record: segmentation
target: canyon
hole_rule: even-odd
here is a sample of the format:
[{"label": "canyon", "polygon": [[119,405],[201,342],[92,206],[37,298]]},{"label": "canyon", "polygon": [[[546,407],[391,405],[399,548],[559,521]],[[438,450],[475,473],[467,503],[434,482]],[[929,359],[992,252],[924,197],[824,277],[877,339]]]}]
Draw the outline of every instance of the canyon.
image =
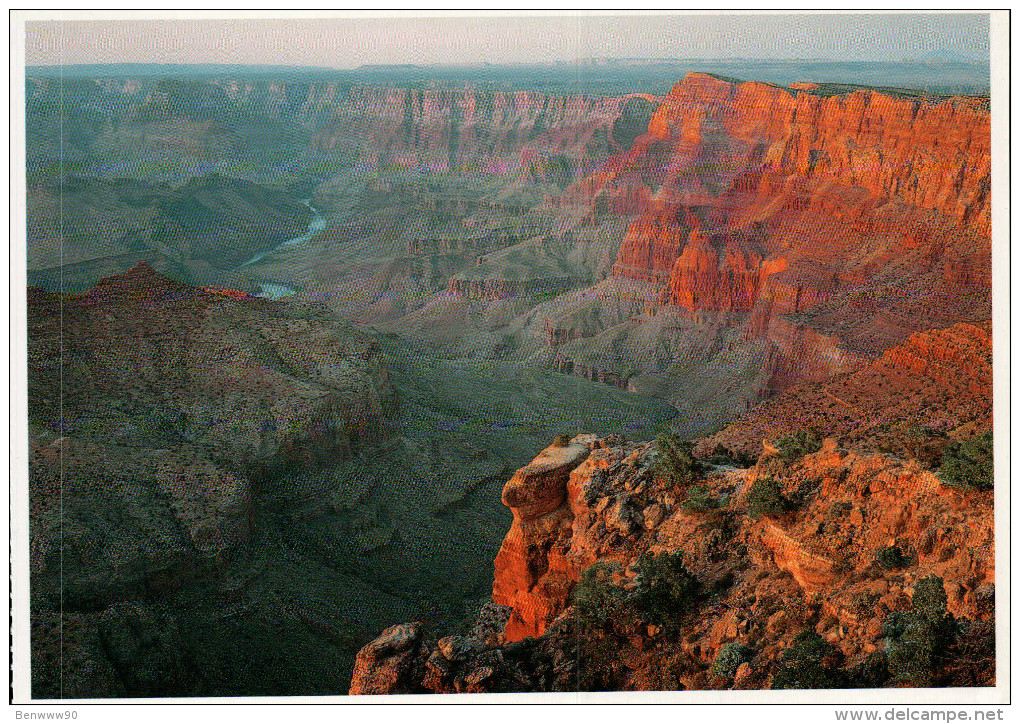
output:
[{"label": "canyon", "polygon": [[[782,656],[809,630],[830,646],[826,675],[852,686],[902,686],[880,657],[899,645],[883,620],[910,613],[919,581],[937,575],[958,633],[929,675],[939,686],[986,686],[994,680],[993,493],[948,483],[937,470],[948,450],[991,431],[991,145],[988,97],[816,82],[766,83],[692,71],[680,79],[602,94],[559,86],[535,90],[457,81],[396,85],[343,78],[32,78],[28,84],[29,412],[33,598],[33,688],[50,696],[261,695],[764,688],[782,680]],[[611,565],[611,594],[626,598],[645,585],[648,556],[679,555],[701,585],[697,612],[667,626],[631,614],[591,631],[575,603],[587,570]],[[660,465],[669,436],[690,440],[699,491],[670,480]],[[759,516],[751,490],[774,480],[787,509]],[[735,677],[717,677],[714,661],[738,644],[752,647]],[[54,138],[68,116],[57,95],[81,115],[57,165]],[[789,460],[778,441],[807,430],[819,447]],[[883,548],[909,552],[911,564],[888,569],[874,562]]]}]

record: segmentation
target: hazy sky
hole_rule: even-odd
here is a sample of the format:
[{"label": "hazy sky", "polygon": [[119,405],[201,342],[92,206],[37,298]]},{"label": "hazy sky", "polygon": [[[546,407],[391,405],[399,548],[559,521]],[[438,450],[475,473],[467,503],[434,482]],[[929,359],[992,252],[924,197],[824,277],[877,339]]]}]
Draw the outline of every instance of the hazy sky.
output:
[{"label": "hazy sky", "polygon": [[431,64],[544,62],[593,57],[682,58],[833,59],[837,60],[968,59],[987,61],[989,50],[989,16],[984,14],[813,15],[732,15],[483,17],[190,20],[126,20],[31,22],[27,24],[26,65],[47,65],[83,63],[206,63],[294,65],[352,68],[364,64]]}]

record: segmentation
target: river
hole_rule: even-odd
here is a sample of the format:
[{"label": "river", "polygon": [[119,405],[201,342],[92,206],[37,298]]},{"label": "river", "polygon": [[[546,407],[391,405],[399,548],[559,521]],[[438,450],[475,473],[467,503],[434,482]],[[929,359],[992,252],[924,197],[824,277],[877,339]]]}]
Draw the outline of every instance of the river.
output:
[{"label": "river", "polygon": [[[310,203],[311,199],[301,200],[313,213],[313,217],[309,223],[307,231],[301,235],[283,242],[268,250],[259,253],[240,264],[236,269],[241,269],[257,262],[289,246],[297,246],[307,243],[325,228],[326,220]],[[296,290],[286,285],[275,283],[261,283],[256,296],[271,299],[277,299],[296,294]]]}]

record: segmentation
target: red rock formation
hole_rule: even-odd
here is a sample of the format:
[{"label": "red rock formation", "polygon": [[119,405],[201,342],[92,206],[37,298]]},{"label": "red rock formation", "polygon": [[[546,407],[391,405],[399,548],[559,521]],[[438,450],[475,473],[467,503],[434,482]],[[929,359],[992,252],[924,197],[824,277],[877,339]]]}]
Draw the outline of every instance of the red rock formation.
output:
[{"label": "red rock formation", "polygon": [[[759,83],[732,84],[706,75],[689,74],[664,101],[649,124],[649,132],[670,150],[660,178],[659,209],[649,211],[653,220],[669,214],[667,199],[692,200],[727,211],[728,223],[740,225],[757,216],[800,211],[815,206],[850,223],[889,201],[920,209],[934,210],[984,237],[989,234],[989,127],[987,110],[974,100],[956,98],[935,104],[909,99],[898,99],[863,90],[840,96],[824,97],[803,92],[793,95],[788,90]],[[622,244],[619,261],[621,272],[631,274],[643,262],[650,273],[659,269],[654,260],[676,255],[674,238],[663,237],[663,251],[635,250],[633,241]],[[640,142],[618,161],[619,169],[604,184],[633,185],[633,176],[642,174],[640,160],[652,145]],[[855,189],[865,193],[864,199],[847,193]],[[819,238],[809,232],[801,243]],[[651,224],[635,222],[635,230]]]},{"label": "red rock formation", "polygon": [[[755,650],[734,688],[769,688],[781,655],[805,629],[821,636],[845,664],[844,671],[868,661],[882,646],[883,622],[890,613],[909,611],[916,582],[931,574],[942,578],[949,613],[967,621],[960,629],[990,642],[994,592],[994,535],[991,494],[953,490],[915,462],[878,454],[858,454],[826,439],[821,450],[788,465],[773,454],[762,458],[753,469],[711,472],[704,481],[712,497],[727,496],[725,508],[709,511],[684,504],[685,494],[654,474],[655,446],[579,437],[572,442],[590,447],[591,453],[566,453],[521,470],[507,487],[516,518],[495,566],[500,599],[513,607],[501,640],[450,636],[421,651],[414,665],[402,651],[377,663],[380,678],[392,679],[392,670],[425,669],[418,680],[427,691],[577,691],[587,666],[603,666],[616,677],[613,687],[624,690],[728,688],[733,683],[713,675],[712,662],[725,644],[738,642]],[[643,553],[678,553],[711,595],[678,614],[670,636],[624,608],[608,621],[587,627],[569,612],[571,592],[582,571],[601,559],[615,561],[621,568],[614,581],[624,594],[641,574],[634,565]],[[991,656],[973,657],[963,636],[956,654],[969,660],[961,666],[953,662],[935,672],[939,686],[981,686],[995,680]],[[784,495],[799,502],[795,509],[774,517],[759,517],[747,510],[746,493],[759,479],[778,478]],[[910,552],[910,564],[892,571],[875,564],[877,554],[888,545]],[[392,636],[387,632],[358,659],[367,662]],[[590,643],[612,644],[594,660]],[[663,677],[664,661],[669,661],[670,677]],[[564,472],[575,464],[564,487]]]},{"label": "red rock formation", "polygon": [[[794,174],[815,180],[831,180],[846,186],[863,188],[876,198],[894,198],[912,206],[933,209],[988,233],[989,213],[990,130],[986,106],[973,99],[955,98],[937,103],[895,98],[868,90],[825,97],[801,91],[795,95],[784,89],[755,82],[734,84],[705,75],[692,73],[676,86],[651,119],[648,131],[660,138],[674,140],[685,150],[696,147],[701,152],[726,140],[727,158],[743,158],[745,163],[729,169],[717,169],[721,177],[735,177],[752,163],[784,175]],[[684,158],[690,164],[708,157]]]},{"label": "red rock formation", "polygon": [[[614,275],[663,285],[659,302],[684,308],[751,312],[743,336],[770,341],[781,358],[771,384],[772,391],[849,370],[918,331],[963,320],[987,319],[990,307],[989,124],[987,108],[975,99],[955,98],[937,102],[886,96],[868,89],[825,97],[798,83],[797,92],[760,83],[734,84],[703,74],[690,74],[672,91],[653,116],[647,133],[586,182],[593,199],[640,198],[633,189],[650,184],[656,190],[620,245]],[[578,200],[586,189],[577,184],[569,193]]]},{"label": "red rock formation", "polygon": [[680,255],[694,222],[692,218],[681,210],[671,210],[649,213],[632,222],[618,252],[614,274],[642,281],[663,282],[669,278],[670,271]]},{"label": "red rock formation", "polygon": [[[576,438],[564,447],[552,446],[547,448],[531,463],[518,471],[503,489],[502,500],[513,511],[514,521],[496,558],[493,591],[493,602],[513,608],[513,614],[503,634],[510,641],[540,634],[547,620],[560,611],[549,607],[548,601],[562,601],[572,585],[568,577],[563,576],[554,553],[550,555],[550,549],[572,516],[566,504],[567,482],[572,470],[588,457],[587,439]],[[565,584],[566,590],[557,590]]]},{"label": "red rock formation", "polygon": [[[953,434],[971,434],[990,429],[992,392],[991,340],[986,331],[973,325],[958,324],[948,328],[915,334],[877,359],[852,371],[815,384],[794,387],[752,410],[721,431],[705,439],[699,446],[699,451],[708,453],[718,445],[755,454],[761,451],[762,441],[801,429],[814,428],[852,443],[874,448],[890,442],[889,437],[900,434],[890,427],[912,425]],[[803,358],[815,357],[804,353]]]},{"label": "red rock formation", "polygon": [[670,302],[689,310],[699,309],[749,311],[758,299],[765,278],[785,268],[785,260],[781,257],[765,264],[755,241],[746,235],[731,234],[711,236],[695,228],[691,233],[683,252],[674,265],[670,274],[668,296]]}]

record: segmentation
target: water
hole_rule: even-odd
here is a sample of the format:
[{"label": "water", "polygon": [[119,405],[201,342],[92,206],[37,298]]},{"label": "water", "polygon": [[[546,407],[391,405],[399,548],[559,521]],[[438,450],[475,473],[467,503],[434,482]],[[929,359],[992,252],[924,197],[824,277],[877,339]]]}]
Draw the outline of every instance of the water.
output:
[{"label": "water", "polygon": [[276,300],[285,297],[295,295],[297,290],[285,285],[274,283],[262,283],[258,291],[255,296],[272,300]]},{"label": "water", "polygon": [[325,218],[310,204],[310,198],[302,201],[313,213],[313,217],[308,226],[308,230],[302,235],[286,241],[268,250],[258,253],[246,261],[240,264],[237,268],[240,269],[255,263],[268,256],[288,246],[297,246],[307,243],[325,228],[326,222]]}]

